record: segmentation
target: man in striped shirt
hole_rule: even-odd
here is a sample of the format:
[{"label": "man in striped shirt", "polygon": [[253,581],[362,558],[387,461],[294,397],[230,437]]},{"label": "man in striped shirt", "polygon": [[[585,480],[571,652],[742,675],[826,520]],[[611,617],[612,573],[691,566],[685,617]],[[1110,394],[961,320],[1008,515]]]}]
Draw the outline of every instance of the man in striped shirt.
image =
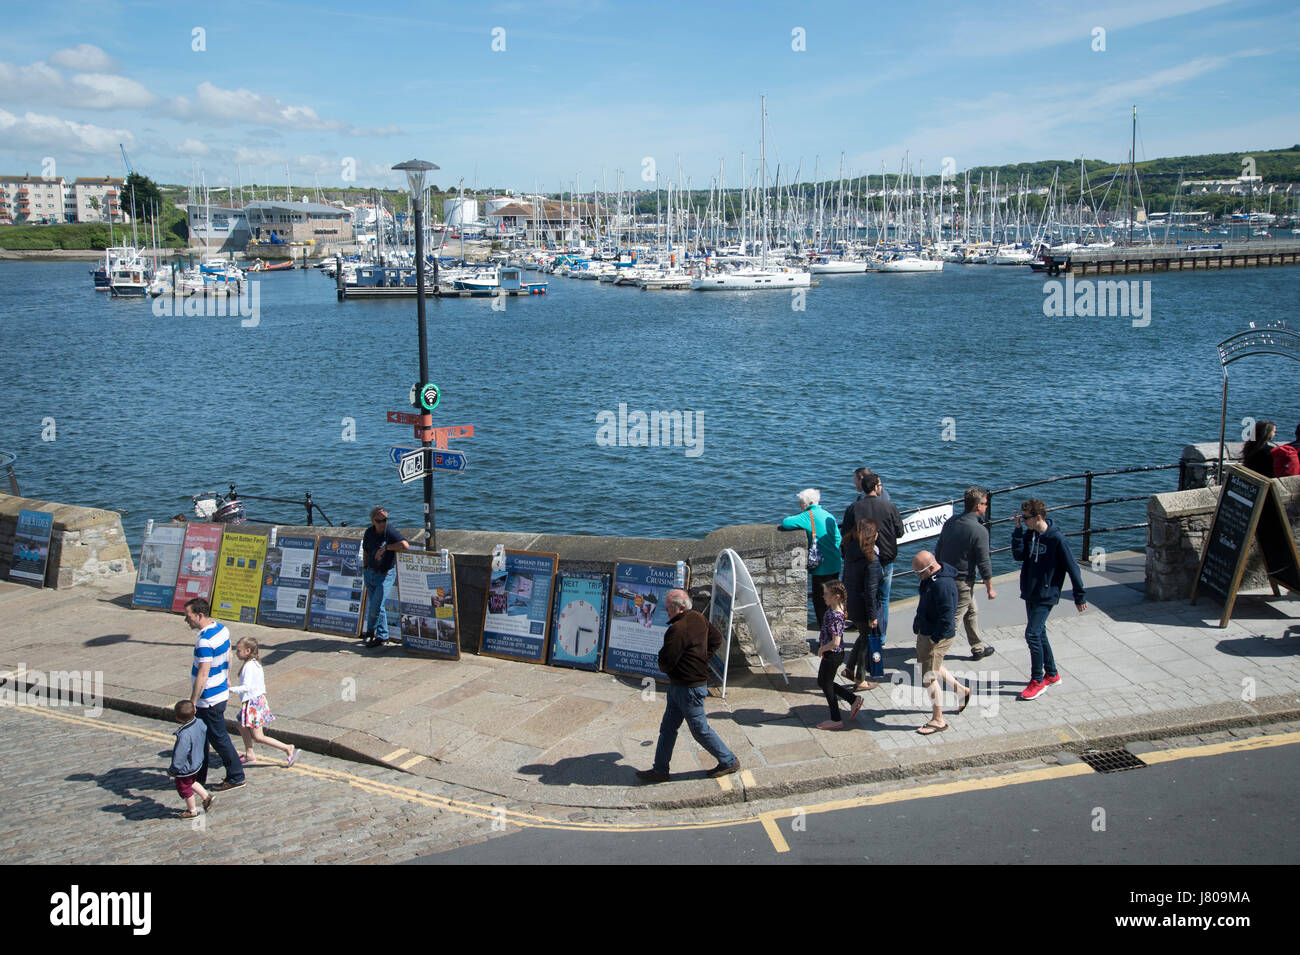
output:
[{"label": "man in striped shirt", "polygon": [[195,647],[191,673],[192,685],[190,700],[196,707],[196,715],[206,728],[204,758],[196,780],[206,786],[208,745],[216,750],[225,768],[226,780],[209,788],[216,793],[245,786],[244,771],[225,724],[226,702],[229,696],[228,677],[230,650],[230,635],[228,629],[211,618],[209,601],[194,597],[185,604],[185,619],[190,628],[200,632]]}]

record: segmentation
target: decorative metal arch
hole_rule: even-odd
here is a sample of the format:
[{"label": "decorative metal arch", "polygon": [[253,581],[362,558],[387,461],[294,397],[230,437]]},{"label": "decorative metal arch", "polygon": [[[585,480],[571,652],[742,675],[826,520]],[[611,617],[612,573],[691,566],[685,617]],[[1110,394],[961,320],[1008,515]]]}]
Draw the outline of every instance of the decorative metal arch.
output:
[{"label": "decorative metal arch", "polygon": [[1223,377],[1221,411],[1220,447],[1217,473],[1221,481],[1225,451],[1226,423],[1226,410],[1228,390],[1228,365],[1243,358],[1259,355],[1278,355],[1300,362],[1300,332],[1287,329],[1284,320],[1274,320],[1257,323],[1253,322],[1248,330],[1232,335],[1217,346]]}]

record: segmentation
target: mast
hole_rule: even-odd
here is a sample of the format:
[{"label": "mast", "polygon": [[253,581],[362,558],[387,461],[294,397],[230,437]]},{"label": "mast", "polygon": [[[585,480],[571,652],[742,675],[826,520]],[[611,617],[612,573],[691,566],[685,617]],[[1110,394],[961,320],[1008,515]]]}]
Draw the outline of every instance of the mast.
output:
[{"label": "mast", "polygon": [[1130,158],[1130,181],[1129,188],[1130,210],[1128,244],[1131,248],[1133,243],[1134,207],[1134,181],[1136,177],[1135,160],[1135,141],[1137,108],[1134,104],[1132,116],[1132,132]]}]

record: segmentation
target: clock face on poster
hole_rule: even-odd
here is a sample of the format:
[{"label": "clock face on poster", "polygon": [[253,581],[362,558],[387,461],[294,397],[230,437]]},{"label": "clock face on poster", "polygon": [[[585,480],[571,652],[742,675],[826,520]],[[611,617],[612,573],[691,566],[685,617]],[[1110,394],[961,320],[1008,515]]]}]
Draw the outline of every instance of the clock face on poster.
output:
[{"label": "clock face on poster", "polygon": [[584,600],[577,600],[568,604],[560,614],[559,623],[558,641],[561,648],[572,657],[579,658],[585,657],[595,649],[599,622],[599,613],[596,607]]}]

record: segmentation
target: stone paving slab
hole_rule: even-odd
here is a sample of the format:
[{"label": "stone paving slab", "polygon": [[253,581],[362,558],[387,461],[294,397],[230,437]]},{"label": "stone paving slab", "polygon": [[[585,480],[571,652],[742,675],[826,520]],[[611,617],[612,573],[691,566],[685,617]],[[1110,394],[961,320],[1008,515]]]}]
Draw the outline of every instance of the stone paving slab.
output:
[{"label": "stone paving slab", "polygon": [[[680,808],[786,795],[940,769],[1033,757],[1096,745],[1292,719],[1300,713],[1300,600],[1263,594],[1240,598],[1230,626],[1220,629],[1215,604],[1147,603],[1129,584],[1142,557],[1109,554],[1110,576],[1083,567],[1091,608],[1080,616],[1066,599],[1047,622],[1063,681],[1032,703],[1017,700],[1030,671],[1014,577],[997,579],[998,600],[980,599],[982,632],[997,654],[975,664],[962,638],[945,665],[960,680],[969,680],[980,690],[965,714],[955,715],[953,693],[944,694],[948,731],[925,738],[914,732],[929,716],[929,702],[916,683],[911,625],[915,599],[892,605],[884,682],[868,692],[859,718],[840,732],[815,729],[830,714],[815,680],[816,657],[786,660],[789,682],[778,674],[747,670],[736,660],[725,700],[712,695],[707,704],[712,726],[741,760],[745,772],[717,782],[703,775],[714,763],[682,727],[671,763],[675,781],[654,787],[637,786],[633,770],[650,767],[664,704],[662,684],[650,695],[640,680],[475,656],[445,662],[406,654],[398,647],[366,652],[355,639],[230,623],[233,634],[258,638],[276,719],[270,735],[310,750],[391,766],[479,791],[563,806]],[[132,610],[123,594],[87,588],[59,592],[0,585],[0,671],[101,670],[106,706],[160,718],[187,690],[193,634],[178,615]]]}]

